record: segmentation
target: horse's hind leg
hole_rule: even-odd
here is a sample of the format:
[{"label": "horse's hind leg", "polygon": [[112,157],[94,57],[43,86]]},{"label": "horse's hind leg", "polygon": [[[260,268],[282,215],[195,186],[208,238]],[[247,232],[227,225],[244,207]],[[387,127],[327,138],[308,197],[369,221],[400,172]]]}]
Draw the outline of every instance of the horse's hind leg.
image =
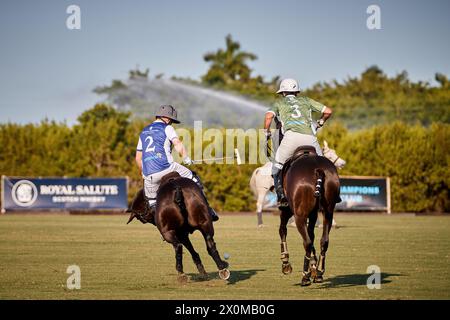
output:
[{"label": "horse's hind leg", "polygon": [[314,281],[319,283],[323,282],[323,275],[325,271],[325,258],[329,243],[329,233],[332,227],[333,217],[334,205],[333,208],[324,208],[323,221],[323,232],[322,237],[320,242],[321,250],[320,256],[319,258],[317,271],[318,275]]},{"label": "horse's hind leg", "polygon": [[303,239],[304,248],[306,253],[305,252],[303,271],[303,275],[301,283],[302,286],[307,286],[311,284],[311,267],[310,269],[311,261],[311,257],[312,249],[313,245],[309,236],[307,228],[305,214],[300,216],[296,216],[296,222],[297,228]]},{"label": "horse's hind leg", "polygon": [[309,238],[311,242],[311,252],[310,269],[313,280],[317,277],[317,262],[318,260],[316,255],[316,251],[314,246],[315,234],[314,235],[316,221],[317,221],[318,214],[317,210],[312,210],[314,211],[310,213],[309,218],[307,229]]},{"label": "horse's hind leg", "polygon": [[287,228],[286,226],[289,219],[292,215],[292,212],[288,209],[284,209],[281,211],[280,218],[280,222],[279,233],[281,241],[281,251],[282,269],[282,273],[285,274],[290,274],[292,271],[292,267],[289,261],[289,252],[288,252],[286,239],[287,235]]},{"label": "horse's hind leg", "polygon": [[199,255],[195,250],[188,236],[189,235],[186,235],[179,240],[181,240],[183,244],[190,253],[192,257],[193,261],[202,277],[206,277],[208,275],[207,274],[204,267],[202,263]]},{"label": "horse's hind leg", "polygon": [[184,274],[183,270],[182,255],[183,246],[181,242],[179,240],[175,233],[175,231],[170,231],[163,234],[162,233],[163,238],[168,242],[172,244],[175,251],[176,265],[176,269],[178,272],[178,280],[181,282],[186,282],[188,277]]},{"label": "horse's hind leg", "polygon": [[213,239],[212,232],[208,232],[202,231],[206,244],[208,253],[212,258],[216,264],[218,269],[219,269],[219,274],[222,279],[228,279],[229,275],[229,271],[225,269],[230,265],[227,262],[222,260],[216,247],[216,244]]}]

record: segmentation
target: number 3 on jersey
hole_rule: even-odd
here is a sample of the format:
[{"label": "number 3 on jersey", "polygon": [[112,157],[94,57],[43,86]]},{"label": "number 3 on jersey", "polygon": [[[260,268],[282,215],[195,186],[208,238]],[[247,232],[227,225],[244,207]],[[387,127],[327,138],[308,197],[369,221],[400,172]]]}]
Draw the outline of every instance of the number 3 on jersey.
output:
[{"label": "number 3 on jersey", "polygon": [[294,113],[293,113],[290,115],[294,118],[299,118],[303,115],[301,115],[301,110],[300,112],[299,107],[296,103],[295,105],[292,105],[293,110],[294,108]]},{"label": "number 3 on jersey", "polygon": [[147,136],[145,139],[145,143],[148,139],[149,141],[149,142],[146,148],[145,152],[154,152],[155,150],[155,146],[152,147],[153,143],[154,142],[152,137],[151,136]]}]

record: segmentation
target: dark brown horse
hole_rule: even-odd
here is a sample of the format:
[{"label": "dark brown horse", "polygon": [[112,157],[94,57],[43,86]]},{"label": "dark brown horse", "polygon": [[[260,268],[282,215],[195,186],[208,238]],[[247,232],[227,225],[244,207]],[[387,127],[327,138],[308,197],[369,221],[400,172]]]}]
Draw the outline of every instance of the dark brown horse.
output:
[{"label": "dark brown horse", "polygon": [[215,262],[219,271],[220,278],[226,280],[230,277],[230,272],[227,268],[229,264],[221,259],[213,238],[214,234],[214,230],[211,217],[208,211],[208,207],[202,191],[196,183],[190,179],[181,177],[178,173],[172,172],[163,177],[159,188],[157,192],[156,204],[156,210],[151,211],[148,207],[143,190],[139,191],[132,203],[131,207],[127,211],[131,213],[128,223],[135,217],[144,223],[149,222],[153,224],[157,227],[165,241],[170,243],[174,246],[176,261],[176,268],[178,275],[180,281],[186,281],[187,277],[183,271],[182,255],[183,245],[189,251],[196,266],[199,272],[204,277],[208,276],[201,261],[199,254],[195,251],[188,235],[198,229],[201,232],[205,240],[208,252]]},{"label": "dark brown horse", "polygon": [[[311,276],[314,282],[322,283],[325,270],[325,258],[329,242],[329,233],[332,227],[333,215],[336,203],[340,202],[340,185],[338,173],[333,163],[325,157],[317,156],[313,146],[304,146],[298,148],[283,167],[283,187],[290,206],[286,208],[282,208],[279,232],[281,240],[282,273],[287,274],[292,272],[286,240],[287,232],[286,226],[290,217],[294,215],[297,228],[303,239],[303,244],[306,253],[304,259],[303,274],[301,285],[306,286],[311,284]],[[320,208],[323,212],[323,232],[320,244],[320,256],[317,260],[314,244],[314,230]]]}]

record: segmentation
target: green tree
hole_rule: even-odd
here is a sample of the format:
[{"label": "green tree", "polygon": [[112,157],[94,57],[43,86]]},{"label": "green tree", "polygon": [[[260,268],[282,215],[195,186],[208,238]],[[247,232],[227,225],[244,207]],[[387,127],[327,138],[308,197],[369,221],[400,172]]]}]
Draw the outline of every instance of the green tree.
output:
[{"label": "green tree", "polygon": [[93,108],[82,113],[78,119],[79,124],[74,126],[72,132],[71,148],[69,152],[71,156],[71,172],[77,176],[107,176],[117,174],[120,168],[128,168],[127,164],[130,160],[127,151],[128,147],[126,137],[129,125],[129,113],[120,112],[109,106],[102,104],[97,104]]},{"label": "green tree", "polygon": [[214,52],[209,52],[204,55],[204,61],[211,63],[211,65],[207,73],[202,78],[203,82],[209,85],[230,85],[236,81],[247,82],[250,78],[251,70],[247,63],[249,61],[253,61],[258,58],[255,54],[241,50],[239,42],[233,40],[231,35],[226,35],[226,48],[221,50],[221,48]]}]

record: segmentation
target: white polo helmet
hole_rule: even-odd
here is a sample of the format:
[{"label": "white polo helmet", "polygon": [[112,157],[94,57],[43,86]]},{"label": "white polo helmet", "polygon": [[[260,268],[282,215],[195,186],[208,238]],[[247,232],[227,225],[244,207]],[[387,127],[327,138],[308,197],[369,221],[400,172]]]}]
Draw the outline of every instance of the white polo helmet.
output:
[{"label": "white polo helmet", "polygon": [[299,86],[297,81],[293,79],[287,78],[289,79],[283,79],[280,84],[279,91],[278,89],[277,93],[288,92],[299,92]]}]

